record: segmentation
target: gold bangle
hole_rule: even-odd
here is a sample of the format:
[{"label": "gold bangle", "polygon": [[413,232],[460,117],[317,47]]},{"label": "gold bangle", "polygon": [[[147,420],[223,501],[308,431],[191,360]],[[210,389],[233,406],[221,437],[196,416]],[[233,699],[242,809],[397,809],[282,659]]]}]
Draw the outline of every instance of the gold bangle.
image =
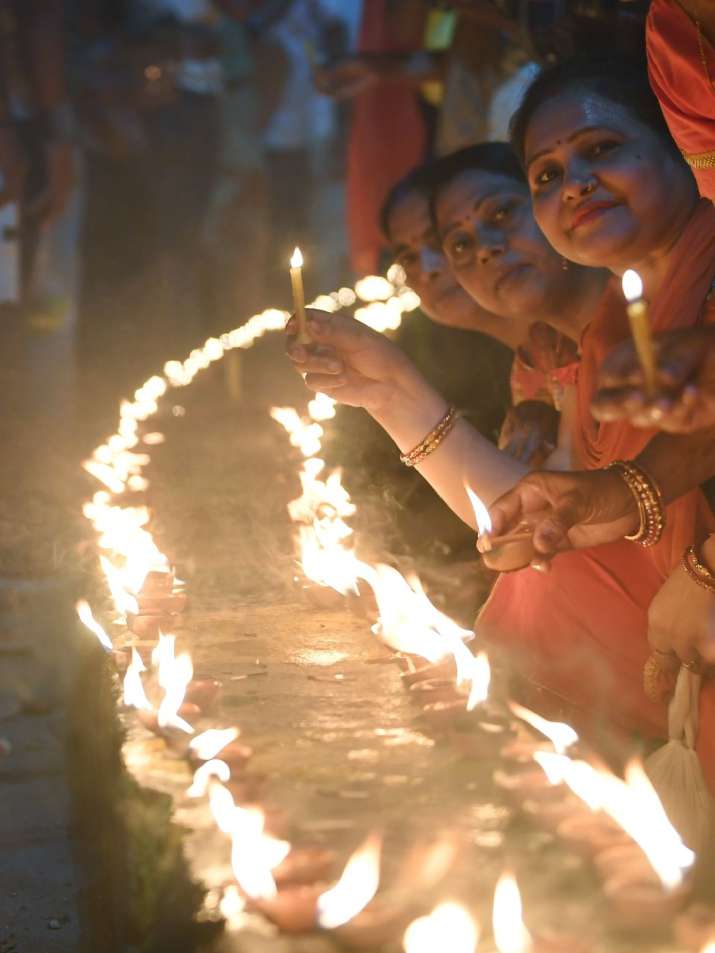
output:
[{"label": "gold bangle", "polygon": [[645,547],[654,546],[661,538],[665,527],[666,519],[661,493],[655,481],[640,467],[632,461],[615,460],[606,469],[615,469],[627,485],[637,504],[640,522],[637,532],[625,537],[629,541],[636,542]]},{"label": "gold bangle", "polygon": [[423,440],[407,453],[401,455],[400,459],[403,464],[409,467],[416,466],[435,450],[437,449],[453,428],[457,420],[457,413],[456,408],[452,406],[431,431],[427,434]]},{"label": "gold bangle", "polygon": [[697,584],[711,592],[715,592],[715,575],[697,554],[695,547],[691,545],[684,551],[682,564],[685,570],[692,580]]}]

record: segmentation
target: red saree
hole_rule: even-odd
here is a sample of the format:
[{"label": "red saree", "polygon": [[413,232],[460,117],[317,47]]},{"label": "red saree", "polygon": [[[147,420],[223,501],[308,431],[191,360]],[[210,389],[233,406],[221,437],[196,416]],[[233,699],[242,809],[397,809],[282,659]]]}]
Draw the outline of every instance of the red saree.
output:
[{"label": "red saree", "polygon": [[[379,226],[379,211],[390,188],[423,160],[426,146],[426,131],[415,89],[408,83],[396,81],[381,81],[357,95],[353,101],[347,160],[347,216],[352,268],[359,275],[376,272],[383,241]],[[413,35],[400,37],[393,21],[400,13],[399,6],[393,10],[388,0],[365,0],[358,51],[374,53],[409,52],[421,49],[423,24],[408,25],[404,33]]]},{"label": "red saree", "polygon": [[715,51],[702,33],[699,38],[697,26],[675,0],[652,0],[646,24],[646,42],[650,83],[659,101],[671,134],[693,170],[701,193],[706,198],[715,199],[715,89],[712,82],[715,78]]},{"label": "red saree", "polygon": [[[500,576],[477,621],[478,632],[514,657],[517,666],[526,677],[562,698],[575,710],[577,720],[594,724],[602,720],[651,737],[665,736],[666,708],[651,703],[642,691],[642,670],[649,653],[647,638],[647,610],[662,582],[679,561],[686,546],[714,529],[715,522],[699,489],[668,506],[668,526],[659,545],[648,550],[626,541],[558,555],[549,574],[539,574],[530,569]],[[622,297],[612,282],[583,337],[581,363],[577,383],[578,410],[574,446],[581,467],[598,468],[617,458],[634,458],[653,437],[653,432],[636,429],[623,422],[599,424],[590,416],[590,401],[596,385],[596,371],[606,353],[629,333]],[[671,267],[657,300],[650,308],[654,330],[693,326],[715,314],[705,301],[715,273],[715,207],[702,201],[672,253]],[[709,682],[702,690],[699,752],[709,782],[715,791],[715,683]]]}]

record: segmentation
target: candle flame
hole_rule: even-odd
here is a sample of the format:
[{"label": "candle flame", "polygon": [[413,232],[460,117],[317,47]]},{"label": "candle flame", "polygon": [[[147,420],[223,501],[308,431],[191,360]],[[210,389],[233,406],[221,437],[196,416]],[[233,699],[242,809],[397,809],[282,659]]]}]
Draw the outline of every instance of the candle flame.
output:
[{"label": "candle flame", "polygon": [[487,508],[481,499],[470,487],[465,484],[466,491],[474,512],[479,535],[486,533],[490,533],[492,529],[492,522]]},{"label": "candle flame", "polygon": [[643,289],[643,285],[642,280],[637,272],[633,269],[629,269],[624,272],[622,279],[622,289],[624,296],[629,303],[637,300],[642,297]]},{"label": "candle flame", "polygon": [[632,760],[626,767],[624,780],[604,768],[597,768],[582,760],[573,760],[567,756],[548,752],[534,752],[534,758],[542,767],[551,783],[563,782],[594,811],[603,810],[640,846],[666,890],[674,890],[682,884],[685,872],[691,867],[695,859],[694,853],[684,845],[680,836],[669,820],[661,802],[642,765]]},{"label": "candle flame", "polygon": [[450,953],[474,953],[479,940],[479,930],[477,924],[465,908],[457,903],[448,901],[437,906],[430,914],[416,919],[408,926],[403,938],[404,953],[432,953],[441,948],[447,949]]},{"label": "candle flame", "polygon": [[510,702],[509,706],[515,715],[530,725],[550,740],[557,754],[564,754],[568,748],[578,742],[579,738],[575,730],[570,726],[564,723],[550,721],[540,716],[536,713],[514,702]]},{"label": "candle flame", "polygon": [[290,267],[295,269],[302,268],[304,264],[303,256],[299,247],[296,247],[290,260]]},{"label": "candle flame", "polygon": [[147,670],[137,650],[132,647],[130,664],[127,669],[123,682],[123,702],[125,706],[148,711],[153,711],[153,707],[147,697],[142,682],[141,673]]},{"label": "candle flame", "polygon": [[107,651],[112,651],[113,647],[112,643],[102,626],[96,620],[93,615],[91,608],[86,600],[79,600],[76,604],[76,609],[78,616],[82,622],[97,638],[103,648]]},{"label": "candle flame", "polygon": [[215,820],[220,830],[232,838],[231,860],[234,875],[241,890],[251,899],[270,899],[276,895],[277,889],[271,871],[285,859],[291,848],[290,844],[264,833],[265,816],[261,808],[242,808],[236,805],[229,790],[216,780],[209,785],[209,803]]},{"label": "candle flame", "polygon": [[317,906],[318,912],[317,920],[320,926],[326,929],[334,929],[350,921],[361,912],[374,897],[379,885],[380,873],[381,839],[377,834],[371,834],[349,859],[339,880],[335,885],[319,897]]},{"label": "candle flame", "polygon": [[468,677],[471,685],[466,707],[468,711],[472,711],[479,704],[481,704],[487,700],[489,695],[489,688],[491,680],[491,667],[486,653],[482,651],[472,658],[473,660]]},{"label": "candle flame", "polygon": [[217,756],[225,747],[239,736],[240,732],[237,727],[223,729],[209,729],[192,738],[189,744],[189,749],[194,752],[197,757],[204,761],[209,761]]},{"label": "candle flame", "polygon": [[511,872],[504,872],[500,878],[495,889],[493,905],[493,934],[499,953],[531,953],[533,947],[530,935],[523,921],[521,896],[516,879]]},{"label": "candle flame", "polygon": [[196,798],[205,796],[213,779],[217,779],[224,783],[230,780],[231,774],[229,766],[223,761],[217,759],[213,759],[205,762],[195,771],[192,783],[186,792],[187,796],[191,798]]}]

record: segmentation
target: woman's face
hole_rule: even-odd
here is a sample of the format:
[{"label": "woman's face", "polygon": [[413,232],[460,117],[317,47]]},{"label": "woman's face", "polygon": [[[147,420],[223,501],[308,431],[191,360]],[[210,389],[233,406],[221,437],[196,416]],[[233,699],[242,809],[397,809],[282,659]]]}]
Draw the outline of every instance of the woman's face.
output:
[{"label": "woman's face", "polygon": [[525,159],[535,218],[549,241],[564,257],[584,265],[610,268],[618,274],[668,247],[681,228],[695,201],[694,183],[687,167],[650,128],[640,122],[624,107],[586,91],[571,90],[540,105],[529,123],[525,140]]},{"label": "woman's face", "polygon": [[479,325],[474,303],[457,282],[443,253],[431,221],[428,200],[416,192],[407,195],[396,204],[389,216],[389,235],[395,259],[404,269],[408,284],[420,297],[422,310],[436,323],[474,331]]},{"label": "woman's face", "polygon": [[506,176],[481,170],[468,170],[455,177],[439,194],[436,205],[437,226],[444,250],[459,283],[479,305],[503,317],[523,317],[531,322],[554,312],[568,278],[561,266],[561,259],[550,246],[534,221],[527,186]]}]

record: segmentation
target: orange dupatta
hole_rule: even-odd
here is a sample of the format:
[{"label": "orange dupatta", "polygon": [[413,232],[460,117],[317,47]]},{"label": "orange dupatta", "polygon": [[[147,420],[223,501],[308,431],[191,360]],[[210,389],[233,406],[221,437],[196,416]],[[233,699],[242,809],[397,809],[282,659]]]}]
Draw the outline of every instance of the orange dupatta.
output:
[{"label": "orange dupatta", "polygon": [[[635,428],[624,422],[599,423],[591,416],[590,403],[596,388],[599,368],[612,348],[630,335],[625,307],[618,280],[613,278],[604,297],[599,312],[587,327],[582,339],[582,355],[577,384],[578,426],[572,438],[577,465],[590,469],[602,467],[617,459],[634,459],[646,446],[658,431]],[[650,322],[654,333],[692,327],[715,318],[715,314],[705,303],[715,276],[715,208],[709,201],[701,200],[673,250],[668,274],[656,299],[650,302]],[[648,551],[664,579],[679,561],[686,547],[715,529],[715,520],[702,493],[697,488],[668,506],[666,529],[659,544]]]}]

